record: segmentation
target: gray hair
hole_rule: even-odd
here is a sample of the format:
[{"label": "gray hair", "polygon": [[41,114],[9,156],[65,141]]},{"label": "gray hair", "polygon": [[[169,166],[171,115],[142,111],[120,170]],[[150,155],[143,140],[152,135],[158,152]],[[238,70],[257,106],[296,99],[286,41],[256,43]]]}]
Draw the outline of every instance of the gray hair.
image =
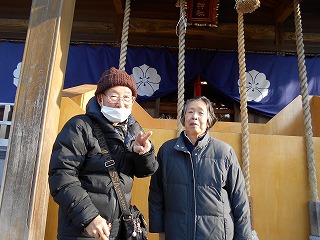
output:
[{"label": "gray hair", "polygon": [[196,101],[203,101],[206,105],[208,113],[208,120],[207,118],[208,129],[210,129],[217,121],[217,117],[215,116],[214,109],[211,102],[207,97],[203,96],[197,96],[187,100],[184,105],[181,116],[180,121],[183,126],[185,125],[185,114],[188,107],[191,102]]}]

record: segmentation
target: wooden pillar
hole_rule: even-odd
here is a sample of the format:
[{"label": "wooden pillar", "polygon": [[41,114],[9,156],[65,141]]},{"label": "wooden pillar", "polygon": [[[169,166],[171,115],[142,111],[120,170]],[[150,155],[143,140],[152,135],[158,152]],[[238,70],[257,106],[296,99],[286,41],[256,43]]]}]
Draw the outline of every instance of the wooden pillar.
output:
[{"label": "wooden pillar", "polygon": [[44,239],[47,213],[49,191],[48,184],[48,165],[53,143],[57,133],[59,116],[59,109],[68,53],[73,16],[75,4],[75,0],[57,0],[53,1],[43,0],[33,0],[22,64],[20,79],[15,101],[14,113],[4,173],[3,183],[0,196],[0,225],[1,239],[9,239],[13,240],[24,239],[32,240],[39,239]]}]

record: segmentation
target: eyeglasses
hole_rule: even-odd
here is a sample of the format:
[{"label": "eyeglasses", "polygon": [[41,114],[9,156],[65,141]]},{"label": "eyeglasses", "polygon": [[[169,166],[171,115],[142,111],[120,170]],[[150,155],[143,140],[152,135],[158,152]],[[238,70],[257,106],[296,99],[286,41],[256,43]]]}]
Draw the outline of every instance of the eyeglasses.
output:
[{"label": "eyeglasses", "polygon": [[133,104],[133,102],[135,98],[133,96],[129,95],[125,95],[121,97],[121,96],[113,94],[111,95],[105,95],[103,92],[103,96],[104,94],[108,99],[109,103],[114,104],[118,103],[120,99],[122,100],[125,105],[129,105]]}]

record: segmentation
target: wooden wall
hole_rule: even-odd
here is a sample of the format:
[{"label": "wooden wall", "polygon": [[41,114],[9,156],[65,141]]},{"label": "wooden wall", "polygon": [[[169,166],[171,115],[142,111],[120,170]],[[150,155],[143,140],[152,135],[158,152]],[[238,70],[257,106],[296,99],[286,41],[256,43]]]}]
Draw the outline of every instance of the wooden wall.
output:
[{"label": "wooden wall", "polygon": [[[253,199],[253,208],[254,228],[257,232],[260,240],[281,240],[286,239],[295,240],[308,239],[310,232],[309,214],[308,207],[309,196],[308,173],[304,133],[303,118],[301,107],[301,99],[300,96],[266,124],[249,124],[250,170],[250,177],[251,195]],[[176,120],[168,119],[153,119],[136,103],[133,109],[134,115],[145,130],[154,132],[151,139],[155,146],[157,151],[163,142],[176,136]],[[73,94],[69,90],[65,90],[61,105],[61,112],[59,130],[72,115],[84,112],[84,108],[88,100],[93,94],[93,86],[84,86],[72,90]],[[228,143],[234,148],[241,165],[241,128],[240,123],[231,123],[219,122],[213,128],[209,134]],[[315,155],[318,180],[320,177],[320,126],[319,115],[320,103],[320,97],[311,97],[310,104],[313,121]],[[132,202],[137,205],[148,219],[148,211],[147,202],[149,182],[150,178],[135,179]],[[50,196],[46,233],[46,240],[56,239],[57,217],[57,206]],[[157,234],[150,234],[149,238],[153,240],[158,239]],[[87,95],[82,89],[86,87]],[[80,96],[76,95],[77,91],[81,92]]]}]

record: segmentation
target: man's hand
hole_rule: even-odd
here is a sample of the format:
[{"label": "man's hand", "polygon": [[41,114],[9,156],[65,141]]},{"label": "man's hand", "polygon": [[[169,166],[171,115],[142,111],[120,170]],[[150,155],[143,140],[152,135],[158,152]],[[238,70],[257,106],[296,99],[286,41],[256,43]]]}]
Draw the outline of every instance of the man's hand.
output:
[{"label": "man's hand", "polygon": [[109,238],[111,226],[111,223],[107,224],[107,221],[99,215],[97,217],[93,219],[90,223],[85,229],[86,233],[91,236],[98,239],[103,240],[108,240]]},{"label": "man's hand", "polygon": [[150,151],[151,147],[151,141],[150,143],[149,139],[152,134],[152,131],[151,131],[144,135],[142,132],[139,132],[135,140],[133,147],[133,151],[141,155],[146,153]]}]

